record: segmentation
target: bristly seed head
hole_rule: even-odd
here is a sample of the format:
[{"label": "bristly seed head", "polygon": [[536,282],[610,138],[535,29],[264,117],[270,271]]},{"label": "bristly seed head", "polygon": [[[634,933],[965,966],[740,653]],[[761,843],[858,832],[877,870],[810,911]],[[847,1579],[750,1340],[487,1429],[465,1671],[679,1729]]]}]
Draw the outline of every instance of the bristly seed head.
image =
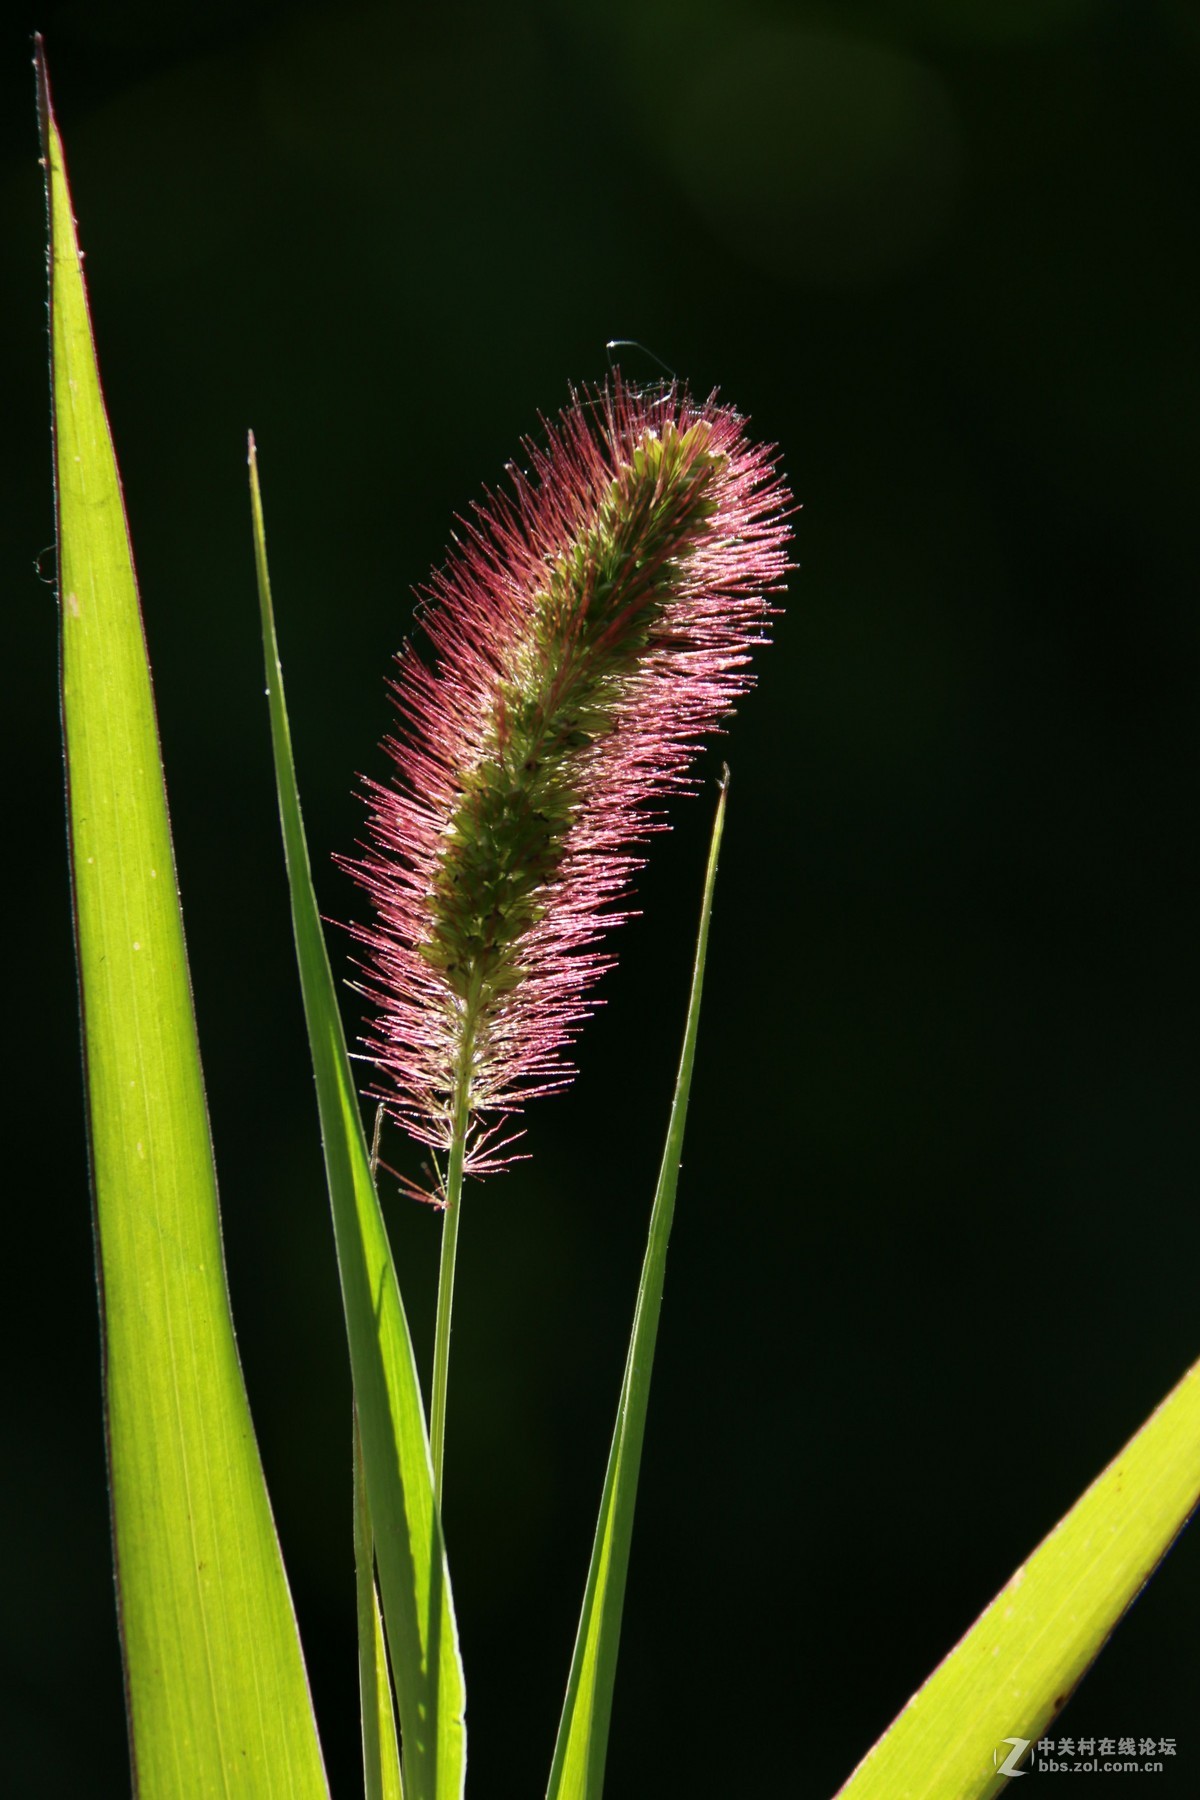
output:
[{"label": "bristly seed head", "polygon": [[683,787],[700,744],[752,684],[748,652],[763,636],[785,573],[790,497],[766,447],[748,444],[741,417],[714,398],[697,404],[680,387],[636,392],[615,375],[601,390],[576,393],[541,445],[525,444],[533,474],[510,469],[512,496],[488,495],[448,564],[431,578],[423,623],[435,655],[432,667],[406,642],[391,687],[402,724],[385,745],[396,767],[391,785],[367,782],[371,849],[348,867],[373,898],[377,922],[353,931],[369,952],[367,992],[379,1012],[367,1046],[383,1080],[379,1096],[411,1136],[447,1150],[457,1121],[470,1121],[465,1169],[480,1176],[504,1165],[503,1122],[531,1096],[562,1086],[574,1073],[562,1056],[591,1009],[587,993],[612,959],[594,949],[628,891],[648,833],[662,828],[661,799]]}]

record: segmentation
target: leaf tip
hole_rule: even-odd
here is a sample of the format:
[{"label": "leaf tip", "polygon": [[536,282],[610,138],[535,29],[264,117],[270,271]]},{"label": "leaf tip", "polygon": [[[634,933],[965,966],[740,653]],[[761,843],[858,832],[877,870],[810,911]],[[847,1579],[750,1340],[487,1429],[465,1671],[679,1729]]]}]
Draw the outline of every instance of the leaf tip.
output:
[{"label": "leaf tip", "polygon": [[33,64],[35,72],[36,93],[39,127],[39,138],[43,163],[47,161],[50,153],[51,134],[55,127],[54,115],[50,92],[44,36],[36,31],[33,35]]}]

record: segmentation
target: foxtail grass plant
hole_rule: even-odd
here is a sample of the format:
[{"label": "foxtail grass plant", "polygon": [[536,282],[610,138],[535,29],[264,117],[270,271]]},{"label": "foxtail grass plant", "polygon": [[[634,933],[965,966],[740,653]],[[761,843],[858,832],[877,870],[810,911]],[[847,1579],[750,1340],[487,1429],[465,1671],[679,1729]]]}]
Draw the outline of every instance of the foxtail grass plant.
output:
[{"label": "foxtail grass plant", "polygon": [[[311,877],[277,642],[256,451],[250,442],[251,508],[272,744],[295,943],[318,1102],[354,1398],[353,1511],[365,1789],[369,1800],[460,1800],[466,1781],[465,1684],[440,1514],[454,1271],[465,1180],[496,1177],[515,1154],[526,1102],[565,1085],[575,1042],[612,955],[600,940],[627,913],[632,882],[671,797],[696,785],[695,756],[746,691],[788,568],[791,499],[775,459],[728,404],[673,384],[641,392],[617,376],[577,393],[463,527],[455,550],[420,595],[420,636],[397,659],[391,780],[366,783],[366,841],[342,862],[371,898],[372,923],[353,927],[360,993],[368,1000],[369,1094],[357,1092]],[[117,466],[102,397],[62,149],[39,45],[38,86],[50,229],[52,394],[64,718],[72,885],[83,1019],[113,1530],[134,1784],[140,1800],[319,1800],[328,1790],[301,1649],[235,1346],[151,681]],[[849,1779],[850,1800],[969,1800],[1002,1786],[1059,1709],[1190,1513],[1200,1489],[1200,1372],[1192,1370],[981,1616]],[[722,778],[715,812],[682,1048],[572,1661],[547,1786],[548,1800],[600,1800],[649,1385],[681,1155],[728,782]],[[443,1244],[428,1415],[363,1125],[363,1101],[380,1103],[433,1165]],[[741,1792],[723,1765],[712,1792]]]},{"label": "foxtail grass plant", "polygon": [[603,390],[580,392],[541,442],[523,446],[532,474],[512,470],[512,494],[479,505],[465,543],[428,586],[424,629],[436,660],[427,664],[410,641],[400,653],[392,690],[401,725],[387,746],[396,771],[391,786],[367,783],[373,851],[352,867],[374,902],[376,926],[355,932],[367,950],[377,1022],[368,1042],[388,1110],[415,1140],[445,1154],[439,1187],[444,1215],[431,1411],[434,1484],[440,1495],[453,1282],[464,1176],[497,1173],[512,1150],[506,1125],[530,1097],[561,1087],[570,1075],[563,1056],[588,1012],[588,995],[611,959],[594,947],[625,901],[647,834],[662,826],[662,800],[685,785],[697,749],[751,685],[750,650],[761,641],[786,565],[788,496],[766,448],[749,443],[741,418],[714,398],[698,405],[676,385],[648,394],[627,387],[617,373]]}]

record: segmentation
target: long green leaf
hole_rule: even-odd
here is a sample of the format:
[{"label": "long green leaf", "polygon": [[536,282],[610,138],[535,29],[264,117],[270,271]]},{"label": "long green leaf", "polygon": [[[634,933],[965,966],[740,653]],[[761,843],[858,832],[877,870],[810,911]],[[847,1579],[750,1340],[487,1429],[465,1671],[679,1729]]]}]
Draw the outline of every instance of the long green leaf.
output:
[{"label": "long green leaf", "polygon": [[110,1480],[135,1783],[142,1800],[171,1796],[321,1796],[327,1791],[295,1622],[254,1437],[229,1314],[214,1172],[148,663],[118,473],[100,388],[62,150],[39,48],[39,96],[51,235],[52,382],[59,555],[62,684],[76,934],[84,1027],[96,1241],[102,1303]]},{"label": "long green leaf", "polygon": [[374,1182],[313,886],[297,786],[272,607],[256,456],[251,439],[250,460],[253,520],[273,749],[297,954],[316,1086],[369,1503],[383,1607],[400,1719],[405,1800],[458,1800],[465,1778],[465,1692],[448,1574],[433,1487],[427,1430],[412,1345]]},{"label": "long green leaf", "polygon": [[1012,1771],[1058,1713],[1170,1546],[1200,1499],[1200,1363],[1196,1364],[1049,1535],[919,1690],[840,1791],[840,1800],[978,1800],[1010,1785]]},{"label": "long green leaf", "polygon": [[403,1800],[398,1741],[375,1572],[374,1534],[366,1491],[358,1418],[354,1422],[354,1540],[365,1800]]},{"label": "long green leaf", "polygon": [[598,1800],[602,1792],[618,1648],[646,1414],[698,1030],[702,988],[715,883],[726,806],[728,770],[722,780],[711,839],[683,1047],[664,1152],[653,1205],[630,1342],[580,1620],[548,1788],[548,1800]]}]

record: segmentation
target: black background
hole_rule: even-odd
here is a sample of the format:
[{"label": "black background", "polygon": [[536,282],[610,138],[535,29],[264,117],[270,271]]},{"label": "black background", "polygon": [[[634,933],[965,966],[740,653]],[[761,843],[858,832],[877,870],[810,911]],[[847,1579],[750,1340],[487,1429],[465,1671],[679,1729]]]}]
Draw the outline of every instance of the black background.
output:
[{"label": "black background", "polygon": [[[1170,0],[580,1],[425,6],[45,4],[27,22],[46,33],[138,564],[157,691],[241,1349],[337,1794],[358,1779],[346,1359],[275,818],[245,494],[244,429],[257,431],[298,766],[323,910],[344,920],[362,903],[328,860],[360,831],[355,772],[381,773],[385,675],[421,580],[462,511],[576,380],[603,376],[609,337],[636,337],[704,392],[716,383],[781,450],[803,510],[788,612],[725,745],[734,785],[640,1500],[609,1764],[610,1796],[829,1795],[941,1654],[1198,1353],[1196,489],[1200,24]],[[44,345],[43,220],[27,33],[3,38],[0,191],[5,417],[0,553],[6,620],[7,1096],[3,1750],[7,1791],[84,1800],[128,1791],[99,1413],[99,1364],[64,847]],[[570,1095],[530,1111],[527,1164],[470,1195],[463,1225],[445,1518],[470,1692],[472,1793],[489,1800],[544,1791],[680,1034],[712,788],[658,844]],[[1200,1785],[1200,1545],[1185,1538],[1066,1713],[1061,1733],[1175,1736],[1180,1751],[1154,1792]],[[437,1220],[394,1195],[386,1199],[416,1341],[430,1341]]]}]

